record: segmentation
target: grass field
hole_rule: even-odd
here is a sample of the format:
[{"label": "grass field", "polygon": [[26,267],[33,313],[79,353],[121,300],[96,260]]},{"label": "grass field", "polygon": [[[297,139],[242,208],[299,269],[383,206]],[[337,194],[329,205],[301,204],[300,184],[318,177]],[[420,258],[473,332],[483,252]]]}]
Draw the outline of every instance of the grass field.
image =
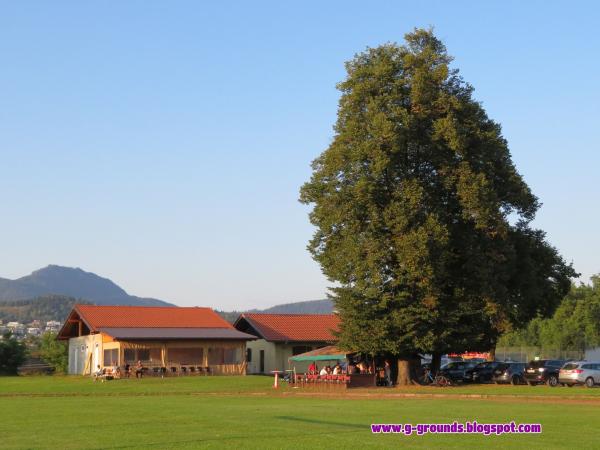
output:
[{"label": "grass field", "polygon": [[[270,386],[272,378],[247,376],[243,377],[196,377],[161,379],[123,380],[94,384],[88,377],[0,377],[0,448],[261,448],[369,448],[401,446],[412,448],[467,448],[472,446],[492,448],[600,448],[600,389],[496,386],[470,386],[442,389],[433,387],[352,391],[348,393],[317,394],[285,388],[275,392]],[[476,420],[481,423],[502,423],[511,421],[543,424],[542,435],[510,435],[492,436],[470,435],[373,435],[370,431],[370,423],[450,423]]]}]

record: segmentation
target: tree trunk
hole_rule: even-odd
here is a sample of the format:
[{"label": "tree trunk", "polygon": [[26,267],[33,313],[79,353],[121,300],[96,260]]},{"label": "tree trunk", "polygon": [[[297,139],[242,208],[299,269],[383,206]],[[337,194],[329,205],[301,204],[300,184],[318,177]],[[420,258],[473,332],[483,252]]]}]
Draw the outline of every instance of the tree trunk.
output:
[{"label": "tree trunk", "polygon": [[410,360],[398,358],[398,373],[397,386],[405,386],[411,384],[410,369]]},{"label": "tree trunk", "polygon": [[442,355],[441,352],[432,352],[431,357],[432,355],[432,358],[430,368],[432,375],[433,375],[437,374],[441,367],[441,359]]},{"label": "tree trunk", "polygon": [[398,371],[397,386],[405,386],[413,384],[418,384],[418,379],[420,367],[420,358],[414,356],[409,358],[405,357],[399,357],[397,367],[398,365]]},{"label": "tree trunk", "polygon": [[495,361],[496,351],[496,345],[494,344],[492,348],[491,348],[489,352],[488,361]]}]

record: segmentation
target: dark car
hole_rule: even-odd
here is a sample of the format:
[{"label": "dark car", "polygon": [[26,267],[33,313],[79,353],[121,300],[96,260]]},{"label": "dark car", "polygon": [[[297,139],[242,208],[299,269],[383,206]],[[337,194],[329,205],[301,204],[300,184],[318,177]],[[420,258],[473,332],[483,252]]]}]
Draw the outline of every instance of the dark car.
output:
[{"label": "dark car", "polygon": [[465,377],[466,371],[475,367],[476,363],[468,361],[454,361],[456,362],[451,362],[442,367],[439,374],[444,376],[452,381],[458,381],[462,382],[465,381]]},{"label": "dark car", "polygon": [[527,383],[532,386],[545,383],[553,387],[557,386],[559,382],[559,371],[566,361],[560,360],[553,360],[543,359],[541,360],[535,360],[528,363],[525,369],[524,378]]},{"label": "dark car", "polygon": [[476,383],[491,382],[495,369],[503,363],[496,361],[487,361],[478,363],[474,368],[470,369],[465,372],[465,381]]},{"label": "dark car", "polygon": [[510,383],[514,385],[525,384],[524,373],[527,363],[507,362],[499,365],[494,371],[492,380],[498,384]]}]

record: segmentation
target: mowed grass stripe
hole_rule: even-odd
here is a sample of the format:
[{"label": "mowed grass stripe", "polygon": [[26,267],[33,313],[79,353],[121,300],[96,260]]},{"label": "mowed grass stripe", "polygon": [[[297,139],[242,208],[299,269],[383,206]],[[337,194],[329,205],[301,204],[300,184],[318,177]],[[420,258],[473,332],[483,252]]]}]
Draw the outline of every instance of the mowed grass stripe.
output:
[{"label": "mowed grass stripe", "polygon": [[[449,448],[480,445],[491,447],[570,448],[575,435],[579,448],[593,448],[596,443],[597,428],[600,424],[598,407],[578,406],[564,406],[549,409],[546,405],[516,404],[500,404],[487,401],[447,400],[366,400],[354,401],[272,397],[254,398],[216,397],[198,398],[182,396],[178,397],[84,398],[12,398],[4,405],[0,430],[3,448],[96,448],[189,447],[296,448],[364,445],[368,447],[388,446],[401,444],[416,448],[431,448],[439,445]],[[385,422],[437,423],[454,421],[477,420],[481,422],[541,422],[544,428],[543,435],[470,436],[466,435],[393,436],[371,435],[369,428],[370,423]]]},{"label": "mowed grass stripe", "polygon": [[[103,382],[94,382],[88,377],[55,377],[0,377],[0,397],[21,395],[42,396],[58,396],[62,395],[83,396],[96,395],[100,396],[121,395],[128,396],[149,395],[210,394],[228,393],[232,395],[246,393],[306,392],[310,396],[315,390],[290,389],[284,382],[279,392],[272,389],[273,378],[261,376],[236,376],[228,377],[208,376],[163,378],[126,379]],[[600,399],[600,388],[564,387],[494,385],[490,384],[484,385],[475,384],[454,386],[445,388],[429,386],[411,386],[388,389],[381,388],[373,389],[353,389],[346,392],[350,395],[376,395],[436,396],[458,396],[487,397],[504,396],[580,398],[585,399]],[[317,395],[339,394],[339,390],[330,390]]]}]

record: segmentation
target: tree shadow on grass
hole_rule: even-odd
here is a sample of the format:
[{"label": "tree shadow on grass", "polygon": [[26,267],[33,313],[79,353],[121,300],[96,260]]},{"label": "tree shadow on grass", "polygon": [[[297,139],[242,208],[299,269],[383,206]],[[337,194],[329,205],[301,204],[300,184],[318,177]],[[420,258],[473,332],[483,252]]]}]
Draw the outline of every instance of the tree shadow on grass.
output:
[{"label": "tree shadow on grass", "polygon": [[276,419],[286,420],[298,422],[314,424],[318,425],[335,426],[343,427],[348,428],[360,429],[364,430],[369,428],[369,425],[337,422],[317,419],[306,418],[291,416],[275,416]]}]

